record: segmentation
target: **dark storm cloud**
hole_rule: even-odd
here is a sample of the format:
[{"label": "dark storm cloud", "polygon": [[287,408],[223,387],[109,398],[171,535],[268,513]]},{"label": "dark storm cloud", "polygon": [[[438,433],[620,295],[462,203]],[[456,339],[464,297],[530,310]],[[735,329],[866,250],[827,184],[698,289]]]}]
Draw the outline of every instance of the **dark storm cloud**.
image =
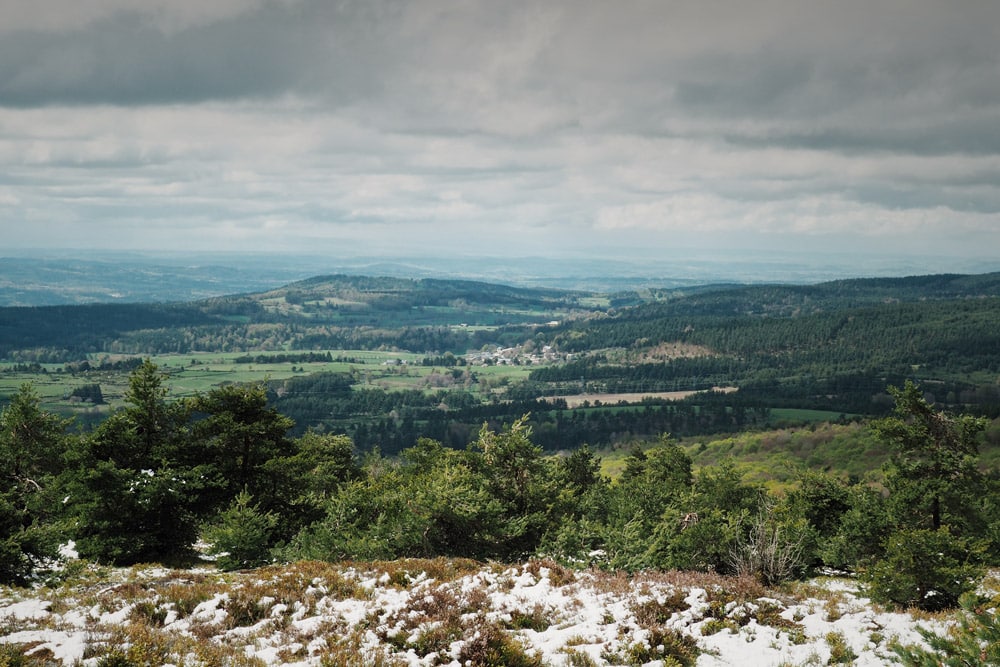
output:
[{"label": "dark storm cloud", "polygon": [[367,75],[377,57],[365,43],[371,29],[357,14],[340,16],[314,8],[274,4],[221,21],[169,31],[133,11],[118,12],[76,30],[49,32],[37,30],[12,32],[0,38],[0,103],[11,106],[112,104],[125,105],[191,103],[239,98],[268,98],[291,92],[308,92],[314,87],[329,96],[353,97],[378,85]]}]

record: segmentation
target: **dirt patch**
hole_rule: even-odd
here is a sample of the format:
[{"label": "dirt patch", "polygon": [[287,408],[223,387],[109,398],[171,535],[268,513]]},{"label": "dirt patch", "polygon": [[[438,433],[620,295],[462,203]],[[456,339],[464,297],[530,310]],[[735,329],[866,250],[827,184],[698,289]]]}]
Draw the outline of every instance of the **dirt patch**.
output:
[{"label": "dirt patch", "polygon": [[649,362],[666,361],[681,358],[691,358],[713,356],[716,354],[713,350],[703,346],[678,342],[666,342],[651,348],[642,353],[639,358],[640,362]]},{"label": "dirt patch", "polygon": [[[655,398],[669,400],[680,400],[698,393],[704,393],[705,390],[688,390],[686,391],[618,393],[593,393],[550,397],[546,400],[553,401],[559,399],[565,400],[569,408],[579,407],[586,402],[592,405],[599,401],[603,404],[616,404],[622,401],[633,403],[641,402],[645,398]],[[729,393],[737,391],[738,387],[713,387],[711,391]]]}]

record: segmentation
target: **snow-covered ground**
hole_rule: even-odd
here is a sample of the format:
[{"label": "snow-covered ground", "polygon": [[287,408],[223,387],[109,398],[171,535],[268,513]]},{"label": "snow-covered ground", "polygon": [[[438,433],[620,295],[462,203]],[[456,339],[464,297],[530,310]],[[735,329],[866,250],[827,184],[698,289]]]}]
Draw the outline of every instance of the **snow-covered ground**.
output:
[{"label": "snow-covered ground", "polygon": [[[838,662],[866,665],[890,664],[889,642],[918,643],[917,622],[911,615],[873,608],[850,580],[826,578],[767,591],[752,581],[692,573],[642,573],[630,576],[593,571],[572,571],[543,560],[512,566],[439,559],[363,564],[306,562],[237,573],[221,573],[211,569],[171,570],[158,567],[119,569],[82,569],[61,586],[26,589],[0,588],[0,641],[23,646],[26,653],[53,663],[93,665],[115,653],[135,664],[188,665],[482,665],[486,664],[589,665],[661,665],[673,655],[683,665],[824,665]],[[940,630],[948,621],[940,616],[918,622]]]}]

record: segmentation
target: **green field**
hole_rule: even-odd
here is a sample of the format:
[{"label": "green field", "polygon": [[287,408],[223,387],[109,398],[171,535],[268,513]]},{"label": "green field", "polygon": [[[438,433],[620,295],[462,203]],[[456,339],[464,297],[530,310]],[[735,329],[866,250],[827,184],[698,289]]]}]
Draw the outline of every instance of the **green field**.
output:
[{"label": "green field", "polygon": [[[254,383],[292,378],[319,373],[353,373],[356,388],[377,387],[387,390],[422,389],[430,391],[435,388],[428,385],[428,376],[451,372],[447,367],[421,365],[425,355],[404,352],[360,350],[321,350],[321,354],[329,352],[334,359],[346,359],[350,361],[279,363],[236,363],[237,359],[247,356],[244,352],[213,352],[155,355],[149,357],[168,377],[166,385],[172,398],[192,397],[228,383]],[[123,393],[128,383],[128,372],[100,370],[75,371],[62,364],[41,364],[41,370],[17,370],[14,363],[0,363],[0,402],[12,395],[25,383],[31,384],[42,399],[43,407],[66,415],[104,413],[121,404]],[[526,379],[533,366],[492,365],[460,367],[463,371],[467,368],[479,378],[477,389],[490,393],[510,383]],[[69,395],[77,387],[99,384],[106,403],[102,405],[70,400]],[[90,355],[89,361],[95,365],[109,360],[109,354]]]}]

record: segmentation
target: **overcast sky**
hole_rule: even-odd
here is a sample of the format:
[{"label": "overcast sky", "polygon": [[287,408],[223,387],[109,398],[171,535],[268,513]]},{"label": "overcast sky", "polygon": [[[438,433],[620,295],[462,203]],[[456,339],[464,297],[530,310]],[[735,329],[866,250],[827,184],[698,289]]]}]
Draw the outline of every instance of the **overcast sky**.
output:
[{"label": "overcast sky", "polygon": [[46,247],[293,251],[388,255],[461,253],[569,256],[652,256],[714,247],[921,254],[960,258],[1000,256],[1000,2],[991,0],[233,0],[0,0],[0,248]]}]

